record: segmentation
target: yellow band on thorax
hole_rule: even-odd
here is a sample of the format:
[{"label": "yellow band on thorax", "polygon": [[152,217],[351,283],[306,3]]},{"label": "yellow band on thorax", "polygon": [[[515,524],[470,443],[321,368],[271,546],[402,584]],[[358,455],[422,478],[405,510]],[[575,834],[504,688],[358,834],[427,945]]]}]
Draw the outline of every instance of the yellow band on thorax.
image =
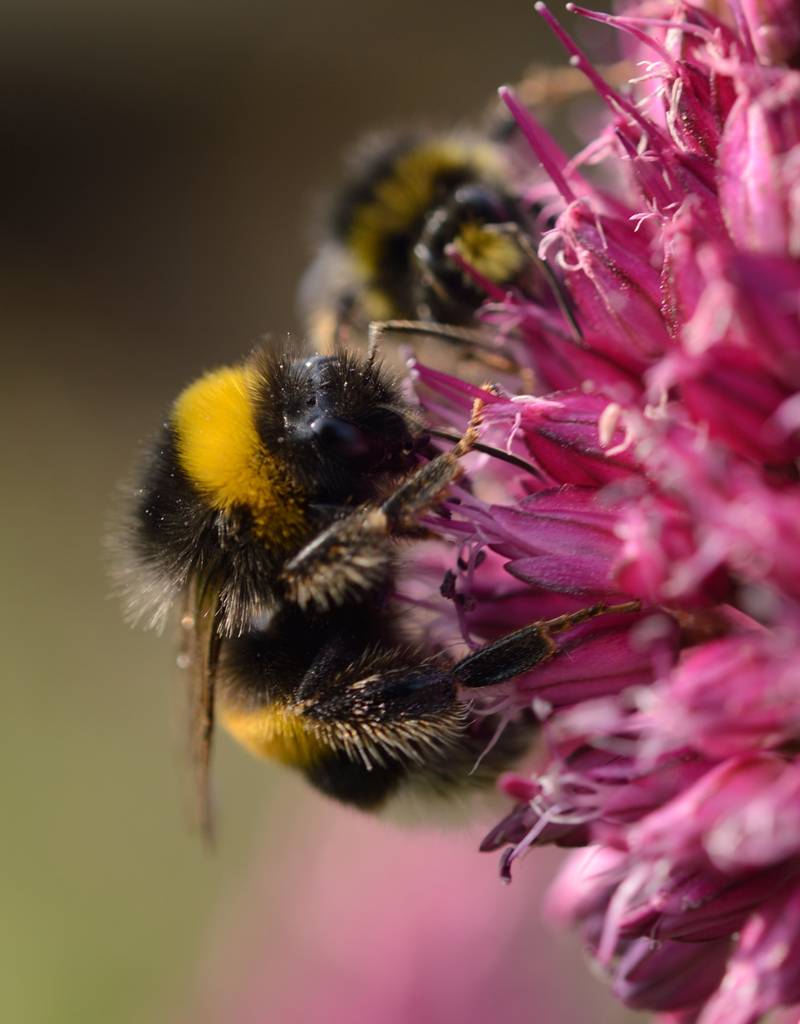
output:
[{"label": "yellow band on thorax", "polygon": [[172,419],[176,437],[178,461],[191,482],[213,508],[226,512],[237,506],[244,506],[251,514],[254,533],[264,540],[278,545],[290,542],[302,532],[304,525],[302,492],[284,464],[266,449],[256,430],[253,399],[257,384],[256,370],[245,365],[220,369],[206,374],[184,390],[175,403]]}]

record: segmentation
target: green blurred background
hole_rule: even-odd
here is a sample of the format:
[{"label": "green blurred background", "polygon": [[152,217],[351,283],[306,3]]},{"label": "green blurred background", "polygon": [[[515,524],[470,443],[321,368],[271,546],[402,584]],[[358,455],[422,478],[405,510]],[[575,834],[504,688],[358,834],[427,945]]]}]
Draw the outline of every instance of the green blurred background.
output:
[{"label": "green blurred background", "polygon": [[[263,333],[295,330],[294,291],[312,246],[313,209],[336,174],[342,150],[368,128],[419,121],[448,125],[481,113],[496,86],[548,54],[541,23],[523,0],[422,0],[318,3],[230,0],[225,4],[145,0],[6,0],[0,43],[3,195],[4,421],[4,698],[0,782],[4,810],[0,1016],[16,1023],[232,1021],[221,993],[242,981],[220,965],[235,962],[249,916],[271,923],[265,948],[248,947],[248,971],[262,978],[258,959],[269,960],[278,988],[315,944],[314,902],[303,886],[305,859],[319,859],[327,837],[350,822],[279,769],[256,763],[224,741],[218,745],[221,841],[211,857],[186,830],[180,779],[180,726],[171,640],[128,631],[109,592],[101,542],[117,481],[179,387],[203,368],[239,356]],[[575,944],[541,936],[534,922],[518,970],[523,993],[526,957],[554,978],[549,995],[566,1000],[544,1012],[522,1002],[513,1021],[582,1021],[603,1021],[624,1019],[601,989],[587,980]],[[510,905],[490,859],[477,857],[471,836],[450,843],[473,863],[489,898]],[[515,902],[536,922],[539,881],[520,883]],[[357,867],[372,828],[356,822],[351,866]],[[291,1013],[277,1000],[250,1019],[283,1023]]]}]

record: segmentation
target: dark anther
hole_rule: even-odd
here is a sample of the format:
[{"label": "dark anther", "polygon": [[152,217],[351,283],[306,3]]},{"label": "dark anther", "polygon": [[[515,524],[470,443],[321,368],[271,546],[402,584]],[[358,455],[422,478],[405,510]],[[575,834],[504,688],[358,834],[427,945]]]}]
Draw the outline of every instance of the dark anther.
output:
[{"label": "dark anther", "polygon": [[456,576],[449,568],[445,573],[440,588],[440,594],[446,599],[451,600],[455,598],[456,594],[456,590],[455,586],[456,582]]}]

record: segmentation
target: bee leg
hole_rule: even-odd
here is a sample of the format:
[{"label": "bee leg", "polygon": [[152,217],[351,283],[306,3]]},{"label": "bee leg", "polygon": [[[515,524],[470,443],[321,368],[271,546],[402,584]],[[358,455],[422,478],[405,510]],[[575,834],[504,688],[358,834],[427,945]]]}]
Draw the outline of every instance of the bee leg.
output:
[{"label": "bee leg", "polygon": [[462,472],[460,458],[471,451],[478,441],[484,401],[476,398],[467,428],[453,449],[438,456],[416,470],[379,508],[385,517],[388,532],[398,534],[418,529],[416,522],[418,516],[434,507],[441,501],[451,484],[457,480]]},{"label": "bee leg", "polygon": [[612,605],[597,603],[573,613],[563,615],[553,619],[538,621],[487,644],[458,662],[453,669],[453,674],[462,686],[473,688],[489,686],[505,682],[550,660],[559,652],[554,636],[592,618],[609,613],[632,613],[641,609],[640,601],[631,601],[622,604]]},{"label": "bee leg", "polygon": [[[435,769],[438,776],[446,772],[462,741],[469,713],[465,704],[458,700],[455,682],[446,667],[423,662],[403,662],[396,652],[388,651],[370,658],[361,658],[339,671],[326,674],[314,668],[298,690],[297,711],[309,735],[316,738],[317,754],[300,766],[311,783],[330,796],[366,810],[378,810],[414,770]],[[461,773],[466,778],[472,761],[463,767]]]},{"label": "bee leg", "polygon": [[188,671],[189,684],[188,693],[190,716],[190,752],[194,776],[194,819],[205,841],[210,844],[213,838],[213,821],[210,790],[210,767],[215,721],[215,693],[221,646],[219,595],[196,581],[188,587],[184,600],[184,609],[181,622],[184,632],[181,648],[181,663]]},{"label": "bee leg", "polygon": [[437,504],[460,471],[456,455],[447,453],[424,465],[381,506],[362,508],[334,522],[288,562],[281,575],[286,598],[304,609],[312,605],[324,611],[358,595],[380,589],[389,582],[394,562],[394,550],[388,539],[393,536],[417,537],[426,535],[416,522],[417,516]]},{"label": "bee leg", "polygon": [[438,456],[418,469],[380,506],[380,511],[385,520],[387,533],[400,534],[417,529],[417,517],[435,507],[444,497],[448,489],[461,475],[460,457],[470,449],[475,438],[465,435],[451,451]]},{"label": "bee leg", "polygon": [[323,612],[342,604],[350,597],[372,591],[378,591],[388,583],[393,563],[391,547],[386,543],[386,518],[378,507],[358,510],[335,522],[319,534],[286,564],[280,576],[284,597],[304,610],[313,607]]},{"label": "bee leg", "polygon": [[449,487],[461,474],[460,457],[468,452],[477,439],[481,404],[478,400],[467,430],[454,448],[420,467],[380,506],[362,508],[339,520],[323,531],[287,563],[281,576],[287,598],[304,609],[312,605],[324,611],[358,595],[382,588],[389,580],[393,566],[393,550],[387,539],[394,536],[407,538],[425,536],[417,522],[417,517],[439,504]]},{"label": "bee leg", "polygon": [[518,372],[522,367],[514,360],[490,343],[485,329],[445,324],[430,320],[387,320],[371,322],[369,329],[369,353],[376,351],[384,334],[406,334],[439,339],[449,344],[459,347],[469,355],[495,370],[503,372]]}]

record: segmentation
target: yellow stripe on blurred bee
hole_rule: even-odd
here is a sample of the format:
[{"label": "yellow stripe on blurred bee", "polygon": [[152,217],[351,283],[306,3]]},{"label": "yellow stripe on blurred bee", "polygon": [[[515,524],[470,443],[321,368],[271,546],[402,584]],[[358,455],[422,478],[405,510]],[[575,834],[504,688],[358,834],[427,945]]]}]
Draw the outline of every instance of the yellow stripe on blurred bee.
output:
[{"label": "yellow stripe on blurred bee", "polygon": [[513,279],[524,267],[526,258],[518,242],[510,235],[501,231],[494,225],[470,222],[463,225],[452,244],[454,248],[467,263],[486,278],[499,284],[503,284]]},{"label": "yellow stripe on blurred bee", "polygon": [[349,232],[349,244],[355,260],[362,272],[370,275],[379,270],[382,262],[387,238],[406,234],[435,201],[436,185],[453,172],[464,174],[465,168],[472,168],[476,176],[492,178],[501,175],[501,165],[492,146],[465,145],[456,139],[442,139],[416,148],[398,158],[389,177],[375,184],[374,197],[356,210]]}]

